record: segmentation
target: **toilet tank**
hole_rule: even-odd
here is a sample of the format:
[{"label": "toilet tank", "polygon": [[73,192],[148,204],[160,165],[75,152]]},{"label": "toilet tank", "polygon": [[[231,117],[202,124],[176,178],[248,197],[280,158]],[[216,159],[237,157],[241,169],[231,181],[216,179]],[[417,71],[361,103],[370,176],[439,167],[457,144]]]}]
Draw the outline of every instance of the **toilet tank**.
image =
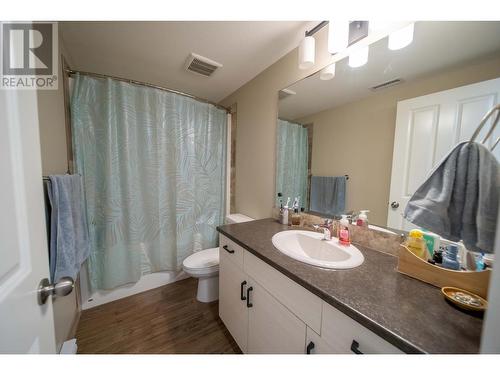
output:
[{"label": "toilet tank", "polygon": [[254,219],[247,216],[239,213],[234,213],[236,214],[231,214],[226,216],[226,224],[242,223],[244,222],[253,221]]}]

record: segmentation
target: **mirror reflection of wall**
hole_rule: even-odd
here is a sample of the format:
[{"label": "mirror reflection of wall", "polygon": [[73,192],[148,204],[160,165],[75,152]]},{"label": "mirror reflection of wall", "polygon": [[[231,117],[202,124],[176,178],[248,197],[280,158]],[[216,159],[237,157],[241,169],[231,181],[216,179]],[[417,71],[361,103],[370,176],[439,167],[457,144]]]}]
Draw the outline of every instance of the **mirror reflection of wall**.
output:
[{"label": "mirror reflection of wall", "polygon": [[[330,80],[321,80],[319,72],[286,88],[279,102],[279,118],[313,127],[308,176],[337,177],[349,175],[345,192],[345,212],[368,209],[370,223],[406,230],[412,228],[400,218],[407,199],[446,153],[458,142],[469,138],[486,112],[500,101],[500,22],[416,22],[413,43],[397,51],[389,49],[387,37],[370,45],[367,64],[354,68],[350,66],[348,57],[335,63],[335,76]],[[287,158],[278,147],[277,154],[280,165],[286,163]],[[279,168],[277,170],[277,187],[284,190],[286,184],[278,185]],[[499,130],[490,140],[495,140],[500,134]],[[321,212],[328,213],[331,207],[325,207]],[[301,176],[293,179],[304,180],[304,171]],[[500,157],[500,146],[495,153]]]}]

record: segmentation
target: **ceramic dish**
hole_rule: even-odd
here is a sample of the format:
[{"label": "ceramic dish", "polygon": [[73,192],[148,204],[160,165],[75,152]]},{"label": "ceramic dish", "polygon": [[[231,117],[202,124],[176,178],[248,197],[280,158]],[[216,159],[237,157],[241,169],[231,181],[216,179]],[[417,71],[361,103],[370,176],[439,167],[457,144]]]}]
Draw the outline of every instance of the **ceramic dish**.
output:
[{"label": "ceramic dish", "polygon": [[481,297],[477,295],[462,289],[453,287],[443,287],[441,290],[442,293],[447,300],[463,309],[467,310],[476,311],[485,311],[488,304],[486,300]]}]

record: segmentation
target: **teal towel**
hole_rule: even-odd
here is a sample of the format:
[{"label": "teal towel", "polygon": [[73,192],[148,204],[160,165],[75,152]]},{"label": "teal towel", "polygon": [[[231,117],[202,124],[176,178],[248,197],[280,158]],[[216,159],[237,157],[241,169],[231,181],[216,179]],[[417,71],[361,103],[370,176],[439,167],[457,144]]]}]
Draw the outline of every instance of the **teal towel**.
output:
[{"label": "teal towel", "polygon": [[331,215],[340,215],[345,213],[346,189],[346,176],[340,176],[336,177],[330,176],[311,176],[310,210],[321,213]]},{"label": "teal towel", "polygon": [[51,175],[48,187],[48,194],[51,206],[50,264],[51,282],[56,282],[62,277],[69,276],[75,280],[80,270],[82,264],[89,255],[90,248],[89,233],[85,213],[83,207],[83,189],[81,176],[77,175]]}]

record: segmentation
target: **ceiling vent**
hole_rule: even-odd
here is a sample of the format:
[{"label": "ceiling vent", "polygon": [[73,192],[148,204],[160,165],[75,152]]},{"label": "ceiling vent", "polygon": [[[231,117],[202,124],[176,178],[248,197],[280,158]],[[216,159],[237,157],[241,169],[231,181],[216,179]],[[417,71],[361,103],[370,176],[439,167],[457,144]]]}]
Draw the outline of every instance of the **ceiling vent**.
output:
[{"label": "ceiling vent", "polygon": [[189,71],[208,77],[212,75],[215,71],[223,66],[223,65],[219,63],[205,57],[198,55],[194,53],[191,53],[186,63],[185,68]]},{"label": "ceiling vent", "polygon": [[394,79],[389,81],[388,81],[374,86],[370,88],[372,91],[376,91],[380,90],[397,85],[403,82],[403,80],[401,79]]},{"label": "ceiling vent", "polygon": [[297,95],[295,94],[297,93],[289,89],[283,89],[279,91],[279,100],[281,100],[293,95]]}]

